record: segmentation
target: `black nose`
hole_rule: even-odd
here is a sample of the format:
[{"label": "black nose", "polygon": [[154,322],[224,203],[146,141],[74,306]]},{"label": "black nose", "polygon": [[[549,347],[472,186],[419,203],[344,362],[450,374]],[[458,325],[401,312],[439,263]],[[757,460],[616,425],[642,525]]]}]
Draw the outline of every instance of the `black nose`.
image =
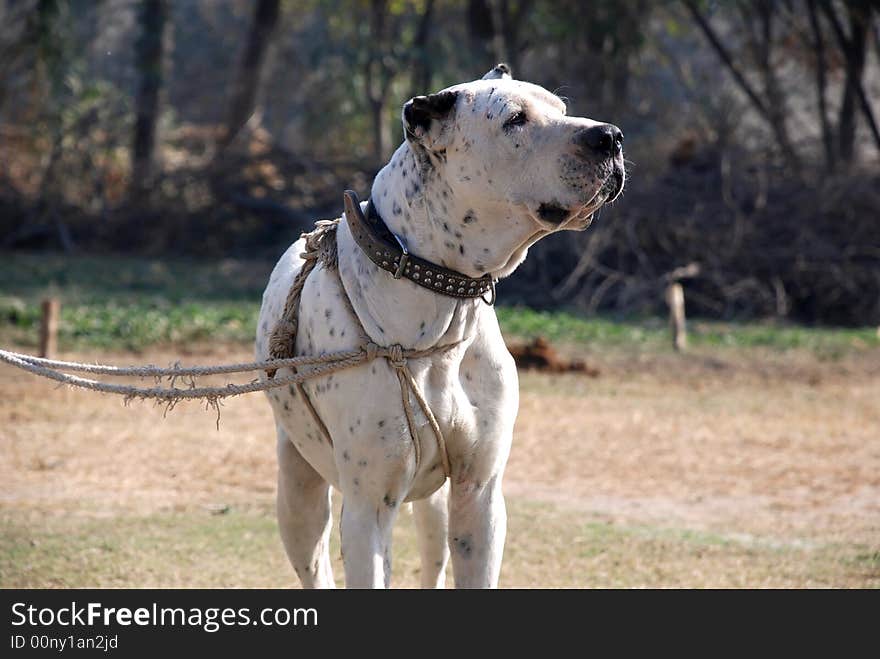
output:
[{"label": "black nose", "polygon": [[585,150],[593,154],[597,154],[608,157],[616,155],[622,151],[623,135],[619,128],[610,124],[599,124],[579,131],[575,136],[575,142]]}]

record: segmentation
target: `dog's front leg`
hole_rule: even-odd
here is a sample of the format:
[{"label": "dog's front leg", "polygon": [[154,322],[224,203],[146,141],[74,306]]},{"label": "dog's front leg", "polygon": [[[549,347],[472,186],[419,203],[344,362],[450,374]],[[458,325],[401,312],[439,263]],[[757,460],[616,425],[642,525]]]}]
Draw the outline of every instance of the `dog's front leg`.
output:
[{"label": "dog's front leg", "polygon": [[390,588],[391,570],[391,545],[393,525],[399,511],[400,501],[387,495],[380,502],[364,497],[344,497],[340,528],[343,559],[347,588]]},{"label": "dog's front leg", "polygon": [[417,531],[421,561],[421,588],[445,588],[445,571],[449,558],[448,537],[448,496],[449,488],[448,481],[428,498],[413,503],[413,515]]},{"label": "dog's front leg", "polygon": [[277,428],[278,436],[278,477],[277,510],[280,533],[289,558],[299,577],[304,588],[335,588],[329,551],[329,544],[331,528],[331,503],[330,486],[308,463],[300,454],[287,434],[279,424]]},{"label": "dog's front leg", "polygon": [[456,588],[497,588],[506,532],[506,508],[501,489],[501,477],[498,473],[485,483],[473,481],[457,481],[453,479],[450,496],[450,516],[449,539]]}]

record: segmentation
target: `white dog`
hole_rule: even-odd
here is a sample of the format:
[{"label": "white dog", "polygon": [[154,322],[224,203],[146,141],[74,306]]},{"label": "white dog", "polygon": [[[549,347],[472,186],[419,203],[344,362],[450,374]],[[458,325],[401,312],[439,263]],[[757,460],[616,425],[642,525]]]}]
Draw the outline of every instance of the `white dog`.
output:
[{"label": "white dog", "polygon": [[[307,381],[301,390],[286,387],[268,392],[278,433],[278,519],[286,551],[304,587],[333,587],[328,543],[331,524],[331,485],[344,494],[340,534],[347,587],[386,587],[390,584],[392,527],[402,504],[411,500],[420,543],[422,587],[443,587],[450,553],[456,587],[497,587],[507,522],[501,484],[518,407],[518,374],[503,341],[492,305],[495,281],[513,272],[534,242],[558,230],[585,230],[597,209],[620,194],[624,181],[621,131],[615,126],[566,115],[566,106],[558,97],[539,86],[511,79],[506,65],[499,65],[483,78],[410,100],[402,110],[406,140],[376,177],[363,214],[377,216],[422,267],[396,253],[389,269],[385,254],[366,253],[353,230],[355,217],[343,217],[336,232],[337,265],[318,264],[306,280],[301,297],[295,354],[318,354],[357,348],[362,327],[374,344],[419,350],[448,345],[452,348],[407,363],[446,441],[444,452],[425,413],[414,404],[415,433],[405,413],[396,370],[387,358]],[[257,359],[267,359],[272,331],[281,316],[291,284],[302,265],[302,239],[280,257],[264,294],[256,342]],[[444,458],[448,456],[449,477],[444,474]]]}]

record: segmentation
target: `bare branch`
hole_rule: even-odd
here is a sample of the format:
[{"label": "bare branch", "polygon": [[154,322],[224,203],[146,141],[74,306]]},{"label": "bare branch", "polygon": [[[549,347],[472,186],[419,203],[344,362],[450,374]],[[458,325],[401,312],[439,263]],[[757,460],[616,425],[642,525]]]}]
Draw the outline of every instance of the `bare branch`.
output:
[{"label": "bare branch", "polygon": [[[880,130],[878,126],[861,80],[861,70],[864,65],[864,53],[857,52],[856,45],[846,36],[840,21],[829,0],[821,0],[821,7],[832,27],[840,49],[846,58],[848,66],[847,82],[857,98],[875,141],[878,151],[880,151]],[[864,7],[864,19],[866,30],[870,20],[871,8],[867,3]],[[857,60],[861,56],[861,63]]]},{"label": "bare branch", "polygon": [[[763,44],[764,52],[756,52],[758,59],[762,61],[763,68],[770,98],[770,105],[764,102],[755,89],[748,81],[738,67],[717,33],[702,13],[694,0],[682,0],[701,30],[737,83],[750,100],[755,108],[770,127],[787,163],[795,173],[799,173],[802,168],[800,160],[792,145],[787,133],[784,114],[774,110],[777,106],[774,80],[769,69],[770,42]],[[764,7],[762,22],[763,39],[767,40],[770,36],[770,17],[768,12],[773,11],[768,7]],[[747,12],[745,5],[739,5]]]}]

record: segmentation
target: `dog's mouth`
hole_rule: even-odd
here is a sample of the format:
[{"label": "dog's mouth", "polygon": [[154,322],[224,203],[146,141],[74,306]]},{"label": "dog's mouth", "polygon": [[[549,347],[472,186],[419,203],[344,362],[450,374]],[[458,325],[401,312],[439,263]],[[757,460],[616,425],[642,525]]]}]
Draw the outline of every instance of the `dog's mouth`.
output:
[{"label": "dog's mouth", "polygon": [[590,201],[583,205],[573,208],[567,208],[555,203],[543,203],[539,205],[534,214],[541,224],[551,226],[555,229],[561,228],[582,230],[588,227],[592,219],[592,215],[605,204],[612,202],[618,198],[622,191],[624,184],[624,173],[616,167]]},{"label": "dog's mouth", "polygon": [[624,175],[622,169],[615,168],[612,173],[605,182],[599,192],[599,194],[604,196],[603,204],[615,201],[620,195],[624,186]]}]

